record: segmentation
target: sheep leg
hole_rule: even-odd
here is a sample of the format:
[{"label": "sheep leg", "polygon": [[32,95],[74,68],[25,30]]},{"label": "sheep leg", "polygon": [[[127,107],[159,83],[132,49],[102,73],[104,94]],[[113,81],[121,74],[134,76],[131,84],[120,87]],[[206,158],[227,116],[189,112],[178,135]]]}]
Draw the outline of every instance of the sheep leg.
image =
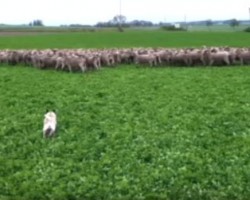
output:
[{"label": "sheep leg", "polygon": [[82,72],[85,72],[86,70],[86,66],[82,63],[80,63],[79,66],[81,68]]},{"label": "sheep leg", "polygon": [[59,62],[57,62],[55,68],[55,70],[58,70],[59,65],[60,66]]},{"label": "sheep leg", "polygon": [[66,65],[68,66],[68,69],[70,73],[72,72],[72,68],[70,64]]},{"label": "sheep leg", "polygon": [[224,59],[226,60],[224,60],[226,64],[226,65],[230,65],[230,62],[228,57],[226,58]]},{"label": "sheep leg", "polygon": [[209,66],[212,66],[214,62],[213,58],[212,60],[209,61]]}]

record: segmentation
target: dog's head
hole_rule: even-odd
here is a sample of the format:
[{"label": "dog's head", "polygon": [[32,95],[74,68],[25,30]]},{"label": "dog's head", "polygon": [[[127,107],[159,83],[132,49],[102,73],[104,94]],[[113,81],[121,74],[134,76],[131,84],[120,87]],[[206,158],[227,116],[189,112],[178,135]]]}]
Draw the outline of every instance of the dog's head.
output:
[{"label": "dog's head", "polygon": [[56,119],[56,112],[54,110],[48,111],[50,110],[47,110],[44,116],[46,119]]}]

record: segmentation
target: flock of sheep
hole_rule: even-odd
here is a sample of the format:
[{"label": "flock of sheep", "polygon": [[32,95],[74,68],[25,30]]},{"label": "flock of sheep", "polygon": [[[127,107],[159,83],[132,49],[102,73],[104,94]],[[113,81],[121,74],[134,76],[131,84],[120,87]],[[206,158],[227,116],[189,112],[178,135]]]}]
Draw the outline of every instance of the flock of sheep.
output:
[{"label": "flock of sheep", "polygon": [[58,70],[63,70],[71,72],[76,71],[84,72],[88,70],[99,69],[100,67],[111,66],[116,66],[120,64],[130,64],[154,66],[208,66],[239,65],[250,65],[250,48],[215,47],[203,47],[201,48],[184,48],[180,49],[172,48],[138,48],[116,49],[56,49],[34,50],[0,50],[0,63],[5,63],[12,65],[21,64],[36,67],[42,69],[52,68]]}]

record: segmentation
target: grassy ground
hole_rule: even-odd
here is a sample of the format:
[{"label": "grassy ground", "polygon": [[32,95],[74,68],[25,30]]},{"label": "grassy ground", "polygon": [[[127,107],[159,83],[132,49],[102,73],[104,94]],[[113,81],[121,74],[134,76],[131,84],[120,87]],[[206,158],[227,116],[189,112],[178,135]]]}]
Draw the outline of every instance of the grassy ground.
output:
[{"label": "grassy ground", "polygon": [[18,33],[10,35],[8,34],[0,33],[0,49],[5,48],[19,49],[26,48],[26,49],[33,48],[37,48],[41,49],[48,48],[102,48],[125,47],[200,47],[204,45],[211,46],[231,46],[242,47],[247,45],[245,44],[250,44],[250,40],[249,33],[241,32],[209,32],[205,31],[197,32],[199,31],[189,32],[169,32],[157,30],[127,30],[122,33],[112,30],[89,32],[63,33],[45,33],[41,34],[27,33],[26,35],[23,33]]},{"label": "grassy ground", "polygon": [[[250,195],[250,163],[249,159],[250,149],[250,126],[249,122],[250,108],[249,78],[250,74],[250,68],[245,67],[217,68],[137,68],[129,66],[123,66],[113,69],[109,68],[86,74],[73,74],[51,71],[45,71],[24,67],[14,67],[0,66],[0,103],[1,107],[0,118],[0,199],[7,199],[151,199],[248,199]],[[42,139],[42,126],[43,114],[46,108],[54,108],[58,111],[59,125],[58,136],[50,141]]]},{"label": "grassy ground", "polygon": [[188,30],[191,31],[200,31],[217,32],[229,32],[244,31],[248,26],[249,28],[249,25],[243,24],[240,25],[235,27],[231,27],[230,25],[214,25],[207,27],[209,26],[203,25],[192,25],[188,26]]},{"label": "grassy ground", "polygon": [[[250,195],[249,155],[250,151],[250,126],[247,119],[250,114],[250,103],[249,84],[250,68],[246,67],[198,68],[137,68],[133,66],[122,66],[115,68],[108,68],[84,74],[73,74],[51,71],[43,71],[22,66],[10,67],[1,65],[0,70],[0,186],[0,199],[161,199],[248,199]],[[184,32],[174,33],[152,30],[131,30],[120,33],[113,30],[105,31],[69,33],[0,34],[0,48],[39,48],[98,48],[129,47],[199,47],[203,45],[212,46],[245,46],[250,43],[249,34],[241,32]],[[42,126],[43,114],[47,108],[57,110],[59,123],[58,136],[51,140],[43,140],[42,135]]]}]

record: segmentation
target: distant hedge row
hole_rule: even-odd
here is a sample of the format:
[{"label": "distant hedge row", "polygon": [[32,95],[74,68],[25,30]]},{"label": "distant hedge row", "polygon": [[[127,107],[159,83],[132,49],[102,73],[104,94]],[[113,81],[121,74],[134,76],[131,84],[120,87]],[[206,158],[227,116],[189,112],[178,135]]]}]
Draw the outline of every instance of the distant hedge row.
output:
[{"label": "distant hedge row", "polygon": [[171,26],[162,26],[161,29],[167,31],[187,31],[185,28],[181,27],[176,27],[173,25],[169,25]]},{"label": "distant hedge row", "polygon": [[250,32],[250,27],[246,27],[248,28],[244,29],[245,32]]}]

